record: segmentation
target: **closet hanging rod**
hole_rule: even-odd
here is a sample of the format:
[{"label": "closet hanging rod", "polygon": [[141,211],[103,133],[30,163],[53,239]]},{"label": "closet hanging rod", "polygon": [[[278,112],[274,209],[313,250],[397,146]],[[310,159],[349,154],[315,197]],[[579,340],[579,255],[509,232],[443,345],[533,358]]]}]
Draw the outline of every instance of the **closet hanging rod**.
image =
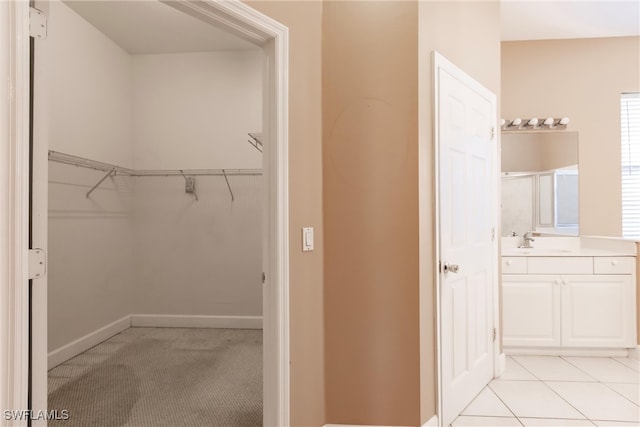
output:
[{"label": "closet hanging rod", "polygon": [[107,172],[115,170],[114,174],[128,175],[132,175],[135,171],[131,169],[122,167],[77,156],[67,154],[51,150],[48,150],[48,160],[66,164]]},{"label": "closet hanging rod", "polygon": [[170,176],[183,176],[181,175],[193,176],[258,176],[262,175],[262,169],[185,169],[180,170],[136,170],[129,176],[140,177],[150,177],[159,176],[163,177]]},{"label": "closet hanging rod", "polygon": [[122,167],[81,157],[58,152],[51,150],[49,152],[49,160],[57,162],[111,173],[107,176],[114,175],[124,175],[137,177],[152,176],[181,176],[185,175],[200,176],[259,176],[263,174],[261,169],[181,169],[170,170],[166,169],[152,170],[136,170]]}]

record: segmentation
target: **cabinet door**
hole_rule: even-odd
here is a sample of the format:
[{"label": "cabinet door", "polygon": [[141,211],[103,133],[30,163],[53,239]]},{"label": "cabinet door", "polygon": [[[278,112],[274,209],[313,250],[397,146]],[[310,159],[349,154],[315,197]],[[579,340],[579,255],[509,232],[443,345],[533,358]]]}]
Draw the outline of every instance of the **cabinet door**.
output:
[{"label": "cabinet door", "polygon": [[503,305],[503,346],[530,346],[555,347],[560,345],[560,277],[555,275],[503,275],[502,285]]},{"label": "cabinet door", "polygon": [[562,345],[572,347],[635,347],[635,289],[632,275],[572,275],[562,277]]}]

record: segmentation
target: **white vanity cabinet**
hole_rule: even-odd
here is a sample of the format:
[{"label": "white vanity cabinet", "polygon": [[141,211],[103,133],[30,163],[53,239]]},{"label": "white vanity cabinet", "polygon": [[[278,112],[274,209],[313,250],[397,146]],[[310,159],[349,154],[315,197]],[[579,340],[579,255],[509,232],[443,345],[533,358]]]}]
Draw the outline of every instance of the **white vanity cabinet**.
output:
[{"label": "white vanity cabinet", "polygon": [[630,275],[575,275],[563,277],[561,284],[562,345],[573,347],[613,347],[622,348],[635,346],[635,332],[633,328],[635,321],[634,309],[635,301],[634,291],[635,286]]},{"label": "white vanity cabinet", "polygon": [[503,345],[508,346],[556,347],[561,345],[561,329],[560,312],[561,308],[559,280],[558,276],[540,275],[503,275],[502,286],[503,314]]},{"label": "white vanity cabinet", "polygon": [[636,346],[635,314],[635,257],[608,257],[556,256],[552,257],[531,256],[527,257],[502,257],[503,341],[504,346],[524,347],[611,348],[627,348]]}]

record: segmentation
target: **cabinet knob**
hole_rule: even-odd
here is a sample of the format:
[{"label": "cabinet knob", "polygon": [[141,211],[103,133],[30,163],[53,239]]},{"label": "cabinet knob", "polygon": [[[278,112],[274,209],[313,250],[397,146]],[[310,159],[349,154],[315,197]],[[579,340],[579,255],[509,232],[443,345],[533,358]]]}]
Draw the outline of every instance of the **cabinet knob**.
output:
[{"label": "cabinet knob", "polygon": [[555,281],[554,279],[554,284],[557,285],[561,282],[557,279]]},{"label": "cabinet knob", "polygon": [[511,260],[507,260],[506,263],[507,267],[508,266],[512,265],[512,261]]},{"label": "cabinet knob", "polygon": [[612,266],[616,266],[618,264],[618,260],[612,260],[611,263]]},{"label": "cabinet knob", "polygon": [[562,285],[566,285],[567,283],[567,281],[563,279],[562,281]]}]

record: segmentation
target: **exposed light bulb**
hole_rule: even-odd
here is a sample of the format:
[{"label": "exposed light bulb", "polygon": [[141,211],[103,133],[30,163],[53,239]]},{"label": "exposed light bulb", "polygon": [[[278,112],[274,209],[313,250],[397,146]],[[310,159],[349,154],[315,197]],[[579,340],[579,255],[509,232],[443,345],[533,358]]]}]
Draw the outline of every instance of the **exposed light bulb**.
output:
[{"label": "exposed light bulb", "polygon": [[539,122],[537,118],[531,118],[533,119],[529,119],[527,123],[527,126],[531,126],[533,127],[537,126],[538,122]]},{"label": "exposed light bulb", "polygon": [[560,119],[559,124],[562,125],[567,125],[570,121],[571,120],[567,117],[562,117],[564,118]]},{"label": "exposed light bulb", "polygon": [[520,118],[516,118],[514,119],[513,119],[509,126],[517,126],[521,125],[522,121]]},{"label": "exposed light bulb", "polygon": [[544,119],[543,125],[548,126],[552,126],[554,122],[554,119],[551,117]]},{"label": "exposed light bulb", "polygon": [[502,118],[500,120],[500,127],[504,127],[506,123],[506,120]]}]

